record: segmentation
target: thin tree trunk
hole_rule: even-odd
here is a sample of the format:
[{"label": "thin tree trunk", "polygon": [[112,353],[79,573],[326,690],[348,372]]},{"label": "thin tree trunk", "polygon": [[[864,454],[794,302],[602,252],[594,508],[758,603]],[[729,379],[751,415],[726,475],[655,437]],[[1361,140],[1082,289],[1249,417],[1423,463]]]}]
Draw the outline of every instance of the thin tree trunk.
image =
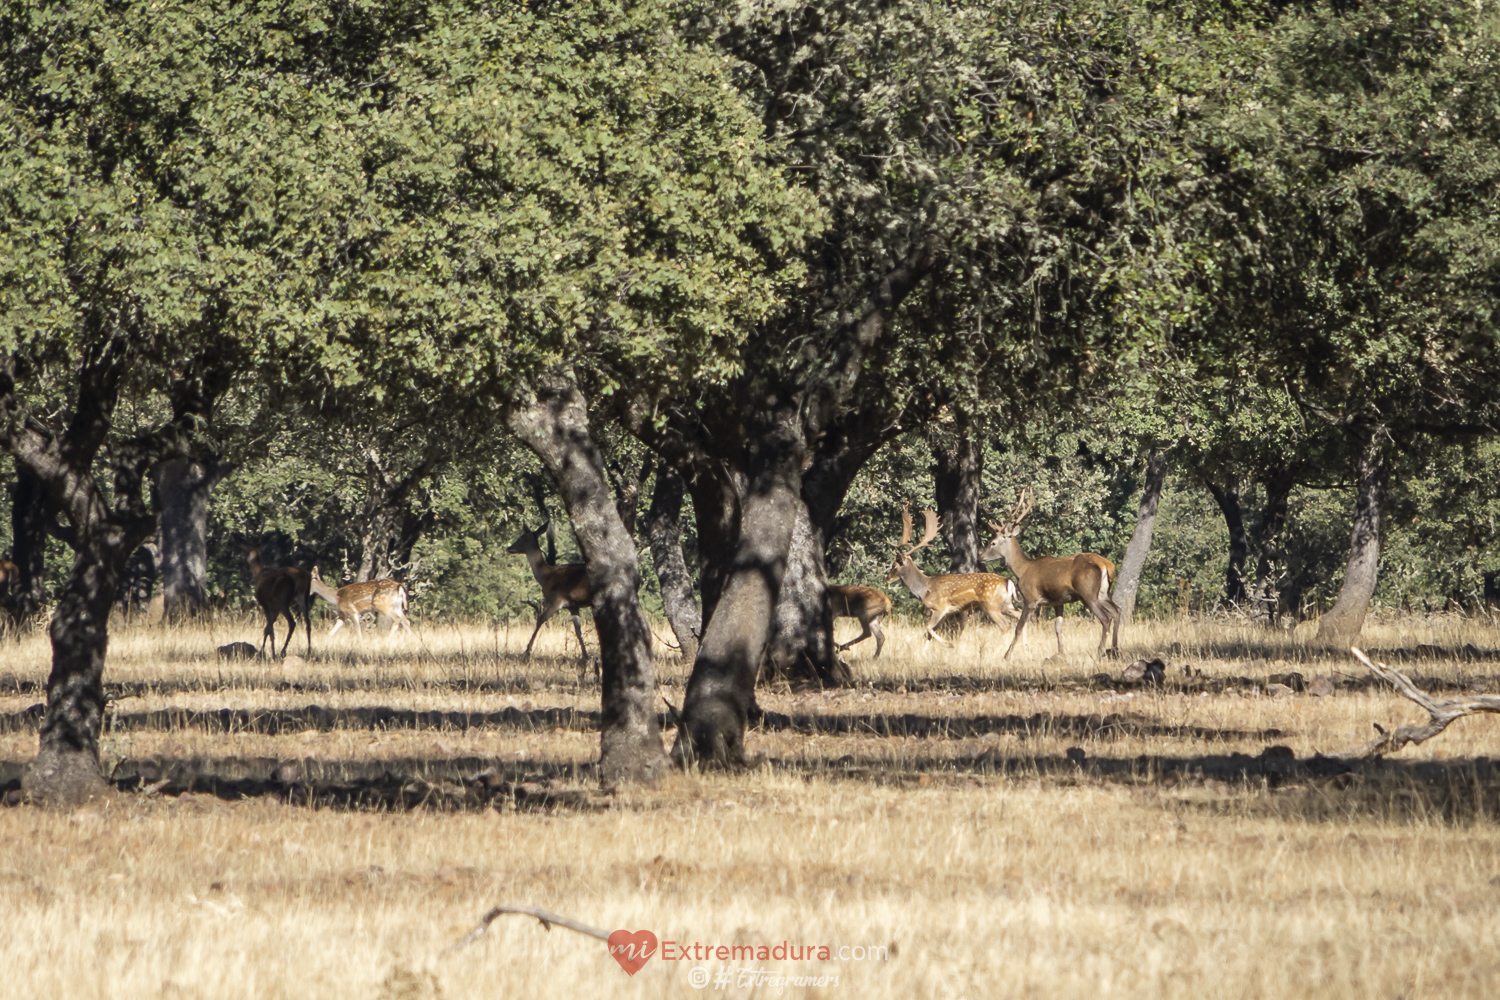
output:
[{"label": "thin tree trunk", "polygon": [[1121,562],[1113,592],[1113,599],[1120,612],[1122,625],[1131,621],[1144,565],[1150,551],[1159,502],[1165,478],[1166,452],[1159,448],[1152,450],[1147,459],[1143,489],[1136,525]]},{"label": "thin tree trunk", "polygon": [[1265,503],[1253,529],[1256,548],[1258,553],[1254,599],[1257,614],[1265,616],[1268,625],[1275,625],[1281,610],[1277,579],[1283,561],[1281,549],[1281,536],[1288,515],[1290,494],[1295,484],[1295,476],[1291,467],[1281,466],[1264,480]]},{"label": "thin tree trunk", "polygon": [[209,609],[206,583],[208,502],[212,490],[232,469],[231,465],[176,458],[164,463],[156,470],[155,484],[160,514],[160,549],[158,557],[162,598],[163,624],[175,624],[207,613]]},{"label": "thin tree trunk", "polygon": [[601,651],[602,681],[600,777],[606,788],[622,781],[655,781],[667,763],[656,715],[656,687],[649,626],[639,599],[640,576],[637,551],[613,501],[602,458],[590,432],[586,402],[579,388],[569,380],[560,379],[541,385],[535,395],[516,400],[507,414],[508,427],[535,453],[556,480],[587,567]]},{"label": "thin tree trunk", "polygon": [[647,534],[661,593],[664,612],[686,662],[691,663],[696,657],[701,635],[702,623],[682,549],[680,520],[684,491],[683,479],[665,461],[657,464],[655,483],[647,519]]},{"label": "thin tree trunk", "polygon": [[1243,571],[1248,552],[1248,547],[1239,492],[1231,486],[1221,487],[1212,482],[1206,482],[1207,486],[1224,516],[1229,536],[1228,561],[1226,572],[1224,599],[1229,605],[1242,606],[1247,602],[1248,596],[1244,582]]},{"label": "thin tree trunk", "polygon": [[11,561],[17,566],[18,576],[11,586],[9,597],[10,611],[13,627],[30,630],[46,600],[46,546],[49,527],[56,515],[56,506],[44,483],[24,464],[16,462],[16,479],[12,494],[12,548]]},{"label": "thin tree trunk", "polygon": [[961,574],[981,572],[978,512],[982,488],[982,448],[972,436],[967,420],[959,420],[955,440],[934,442],[932,446],[933,463],[932,470],[937,511],[942,519],[942,532],[950,551],[950,573]]},{"label": "thin tree trunk", "polygon": [[1375,425],[1363,440],[1358,466],[1357,498],[1351,534],[1350,553],[1340,594],[1334,605],[1320,620],[1316,641],[1333,646],[1344,646],[1353,642],[1360,634],[1377,581],[1380,545],[1380,517],[1385,481],[1385,468],[1382,449],[1385,425]]}]

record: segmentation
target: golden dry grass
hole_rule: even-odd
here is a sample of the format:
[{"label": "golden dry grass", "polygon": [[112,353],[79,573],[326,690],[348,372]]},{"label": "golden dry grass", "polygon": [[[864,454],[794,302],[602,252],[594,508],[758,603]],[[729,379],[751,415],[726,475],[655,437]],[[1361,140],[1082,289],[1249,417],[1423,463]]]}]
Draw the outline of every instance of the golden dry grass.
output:
[{"label": "golden dry grass", "polygon": [[[758,729],[748,743],[768,764],[739,775],[675,775],[658,788],[590,798],[600,808],[574,812],[350,812],[199,795],[128,796],[67,816],[21,807],[0,809],[0,951],[8,996],[344,997],[348,996],[749,995],[749,988],[693,989],[689,970],[732,966],[839,977],[837,987],[786,987],[781,996],[866,997],[1493,996],[1500,986],[1500,830],[1488,819],[1442,822],[1434,812],[1366,809],[1334,788],[1117,779],[1041,766],[1076,745],[1094,759],[1258,753],[1271,741],[1308,755],[1364,742],[1372,724],[1414,720],[1418,710],[1387,691],[1273,698],[1246,684],[1213,694],[1138,692],[1094,681],[1096,631],[1069,620],[1065,659],[1042,663],[1054,648],[1049,624],[1002,663],[1006,634],[973,628],[950,649],[925,643],[916,627],[892,625],[884,658],[871,660],[872,642],[853,651],[863,689],[761,692],[766,710],[795,716],[1054,717],[1120,714],[1141,722],[1234,734],[1072,735],[1021,729],[956,740]],[[579,686],[570,627],[544,630],[535,662],[518,660],[530,629],[428,628],[391,646],[314,637],[315,655],[305,662],[217,663],[215,644],[257,637],[257,624],[237,621],[208,631],[121,631],[111,645],[108,680],[136,683],[113,710],[386,706],[471,711],[597,707],[597,687]],[[336,761],[479,757],[528,765],[590,761],[598,750],[593,734],[484,728],[383,731],[338,727],[277,735],[180,729],[111,733],[105,756],[259,756]],[[595,940],[509,916],[468,949],[443,955],[491,904],[535,904],[605,928],[650,928],[666,939],[732,944],[800,942],[889,947],[887,961],[652,961],[632,980]],[[1172,681],[1187,662],[1210,677],[1263,679],[1276,672],[1357,676],[1349,660],[1310,649],[1304,639],[1230,624],[1159,623],[1129,630],[1125,655],[1166,653]],[[1370,624],[1365,641],[1374,649],[1500,647],[1500,633],[1473,621],[1404,619]],[[35,639],[0,650],[0,714],[39,702],[48,650]],[[1496,720],[1477,717],[1400,757],[1433,761],[1495,755]],[[1500,661],[1439,656],[1406,666],[1415,673],[1493,690]],[[18,762],[35,751],[34,733],[0,735],[0,758]],[[669,654],[659,663],[667,697],[676,702],[686,667]]]}]

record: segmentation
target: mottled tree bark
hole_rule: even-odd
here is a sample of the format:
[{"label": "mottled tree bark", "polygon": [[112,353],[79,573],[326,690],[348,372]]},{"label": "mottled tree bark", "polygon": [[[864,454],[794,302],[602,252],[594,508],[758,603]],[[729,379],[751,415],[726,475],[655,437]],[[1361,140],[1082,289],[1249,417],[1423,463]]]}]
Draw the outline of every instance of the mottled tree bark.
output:
[{"label": "mottled tree bark", "polygon": [[984,571],[979,559],[981,547],[978,512],[982,489],[982,450],[965,418],[957,422],[955,437],[948,440],[935,440],[931,447],[933,459],[932,471],[937,512],[942,519],[942,534],[950,549],[950,572],[958,575]]},{"label": "mottled tree bark", "polygon": [[657,465],[652,498],[647,517],[647,535],[661,592],[664,612],[685,660],[691,662],[695,660],[701,635],[702,623],[682,549],[680,519],[685,488],[680,475],[664,461]]},{"label": "mottled tree bark", "polygon": [[162,624],[174,624],[205,614],[209,608],[206,584],[208,501],[212,490],[233,469],[232,465],[181,458],[163,463],[155,472],[154,481],[160,514],[160,546],[158,556],[162,600]]},{"label": "mottled tree bark", "polygon": [[1229,542],[1224,595],[1224,602],[1234,606],[1243,606],[1249,597],[1244,582],[1243,571],[1248,552],[1248,547],[1239,492],[1232,483],[1223,488],[1212,482],[1206,482],[1207,486],[1224,516],[1229,537]]},{"label": "mottled tree bark", "polygon": [[1253,599],[1257,614],[1266,616],[1267,625],[1275,625],[1281,608],[1277,580],[1282,564],[1281,538],[1288,514],[1290,494],[1295,485],[1295,474],[1289,466],[1283,466],[1273,471],[1263,482],[1265,498],[1261,512],[1254,525],[1253,534],[1257,555],[1256,579]]},{"label": "mottled tree bark", "polygon": [[1377,581],[1380,545],[1380,517],[1384,491],[1386,470],[1383,458],[1385,426],[1377,424],[1363,435],[1358,465],[1356,506],[1351,533],[1350,552],[1340,593],[1334,605],[1320,620],[1316,641],[1333,646],[1346,646],[1359,637]]},{"label": "mottled tree bark", "polygon": [[1121,562],[1112,597],[1121,614],[1121,624],[1128,624],[1132,617],[1144,564],[1150,551],[1159,502],[1165,478],[1166,452],[1160,448],[1152,450],[1147,459],[1142,495],[1136,525]]},{"label": "mottled tree bark", "polygon": [[12,582],[8,597],[8,608],[12,627],[29,630],[46,601],[46,546],[49,527],[56,517],[56,506],[44,483],[25,464],[17,462],[12,495],[12,547],[11,560],[17,567],[17,579]]},{"label": "mottled tree bark", "polygon": [[800,501],[802,454],[800,415],[795,407],[781,405],[750,434],[749,486],[739,506],[739,529],[733,561],[724,577],[722,592],[707,625],[685,696],[673,757],[683,763],[740,764],[744,758],[743,736],[754,702],[754,683],[766,648],[786,565]]},{"label": "mottled tree bark", "polygon": [[602,679],[600,777],[606,788],[623,781],[655,781],[667,763],[656,715],[656,691],[649,625],[639,599],[640,577],[637,551],[613,501],[602,457],[591,435],[585,398],[571,378],[558,377],[538,384],[534,393],[513,400],[506,415],[509,428],[535,453],[556,480],[587,567],[596,627],[601,647]]}]

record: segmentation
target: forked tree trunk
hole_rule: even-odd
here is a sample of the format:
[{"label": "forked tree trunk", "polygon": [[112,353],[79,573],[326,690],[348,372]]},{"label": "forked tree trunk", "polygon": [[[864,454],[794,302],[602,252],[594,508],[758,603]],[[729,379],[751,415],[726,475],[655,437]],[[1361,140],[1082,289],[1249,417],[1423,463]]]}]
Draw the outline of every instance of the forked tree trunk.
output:
[{"label": "forked tree trunk", "polygon": [[638,593],[641,584],[637,551],[613,501],[602,457],[592,438],[584,395],[570,380],[557,379],[539,386],[536,394],[515,400],[506,415],[509,428],[535,453],[556,480],[587,567],[602,664],[600,778],[606,788],[623,781],[654,782],[667,764],[656,714],[656,688],[649,627]]},{"label": "forked tree trunk", "polygon": [[1224,516],[1229,537],[1228,558],[1225,583],[1224,599],[1229,605],[1240,606],[1247,602],[1248,594],[1244,583],[1243,570],[1248,552],[1248,547],[1239,492],[1232,485],[1221,487],[1209,481],[1207,486]]},{"label": "forked tree trunk", "polygon": [[43,482],[26,466],[17,461],[12,497],[12,547],[11,560],[18,568],[18,578],[12,583],[9,595],[9,608],[13,627],[29,630],[46,601],[46,548],[49,524],[55,519],[56,507]]},{"label": "forked tree trunk", "polygon": [[800,500],[802,456],[799,415],[795,407],[782,405],[749,435],[749,486],[739,506],[739,530],[734,559],[725,577],[719,601],[706,625],[699,654],[687,688],[673,757],[680,762],[737,765],[744,760],[743,736],[754,702],[754,684],[765,649],[786,566]]},{"label": "forked tree trunk", "polygon": [[175,624],[205,614],[209,607],[206,584],[208,502],[212,490],[232,469],[232,465],[183,459],[176,459],[162,464],[155,472],[155,484],[160,512],[160,550],[158,556],[161,585],[163,624]]},{"label": "forked tree trunk", "polygon": [[1132,618],[1144,564],[1150,551],[1155,521],[1165,477],[1166,455],[1163,449],[1153,449],[1147,460],[1142,497],[1134,530],[1118,570],[1117,579],[1113,592],[1113,599],[1121,614],[1121,624],[1128,624]]},{"label": "forked tree trunk", "polygon": [[848,684],[854,679],[850,670],[836,655],[829,602],[824,540],[821,532],[811,522],[806,505],[799,497],[785,571],[778,597],[772,634],[767,647],[765,665],[768,676],[816,682],[825,685]]},{"label": "forked tree trunk", "polygon": [[1385,474],[1383,451],[1384,425],[1375,425],[1363,440],[1358,466],[1357,497],[1351,534],[1350,553],[1340,594],[1333,607],[1320,620],[1316,641],[1330,646],[1347,646],[1359,636],[1377,582],[1380,545],[1380,515],[1383,498]]},{"label": "forked tree trunk", "polygon": [[686,662],[691,663],[696,657],[701,634],[702,623],[682,549],[680,520],[684,489],[680,475],[666,463],[658,463],[650,508],[647,515],[647,535],[661,592],[663,609]]}]

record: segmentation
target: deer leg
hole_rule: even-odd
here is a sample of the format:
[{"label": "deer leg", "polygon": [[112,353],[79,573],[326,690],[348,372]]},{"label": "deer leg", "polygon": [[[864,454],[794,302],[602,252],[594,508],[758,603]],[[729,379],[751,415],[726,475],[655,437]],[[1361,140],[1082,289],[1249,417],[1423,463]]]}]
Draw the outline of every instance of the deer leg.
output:
[{"label": "deer leg", "polygon": [[560,603],[547,605],[539,609],[536,626],[524,653],[525,657],[530,657],[533,645],[541,627],[560,610],[562,605]]},{"label": "deer leg", "polygon": [[883,632],[880,628],[878,619],[873,619],[870,624],[870,628],[874,635],[877,643],[875,657],[876,659],[881,655],[884,639]]},{"label": "deer leg", "polygon": [[576,609],[572,614],[572,622],[574,626],[576,635],[580,646],[581,656],[584,661],[588,661],[588,655],[581,627],[581,615]]},{"label": "deer leg", "polygon": [[1055,632],[1057,640],[1059,658],[1063,655],[1062,630],[1063,607],[1054,607],[1055,619]]},{"label": "deer leg", "polygon": [[[296,622],[295,617],[290,604],[284,608],[283,614],[289,625],[289,631],[283,646],[281,654],[283,658],[288,654],[290,641],[295,636]],[[274,645],[274,632],[273,635],[273,655],[275,654]]]},{"label": "deer leg", "polygon": [[[310,602],[308,598],[304,598],[299,604],[300,610],[305,628],[307,644],[307,654],[310,658],[312,653],[311,632]],[[294,622],[294,627],[293,631],[295,631],[295,619]]]},{"label": "deer leg", "polygon": [[935,626],[947,616],[948,612],[946,609],[941,611],[934,610],[927,626],[927,633],[930,638],[935,639],[944,645],[951,645],[935,632]]},{"label": "deer leg", "polygon": [[275,643],[274,628],[275,616],[268,615],[261,645],[258,655],[263,655],[267,639],[269,638],[271,643],[273,658],[275,654]]},{"label": "deer leg", "polygon": [[871,622],[862,620],[861,621],[863,628],[861,635],[846,643],[840,644],[837,648],[840,652],[845,651],[849,648],[869,637],[873,634],[871,628]]},{"label": "deer leg", "polygon": [[1005,654],[1003,659],[1007,659],[1013,650],[1020,637],[1029,617],[1033,612],[1033,608],[1029,602],[1023,602],[1017,626],[1012,641]]},{"label": "deer leg", "polygon": [[330,638],[338,632],[340,631],[344,624],[344,619],[341,613],[337,617],[336,621],[329,633]]}]

